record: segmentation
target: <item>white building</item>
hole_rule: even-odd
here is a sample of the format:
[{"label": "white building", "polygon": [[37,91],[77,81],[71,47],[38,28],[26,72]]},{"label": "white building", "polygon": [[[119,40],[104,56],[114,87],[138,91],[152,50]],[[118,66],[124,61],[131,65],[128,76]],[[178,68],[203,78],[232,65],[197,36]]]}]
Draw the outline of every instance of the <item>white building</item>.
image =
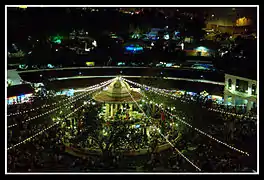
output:
[{"label": "white building", "polygon": [[225,74],[225,81],[224,96],[224,100],[225,104],[234,105],[236,106],[245,105],[247,106],[247,111],[248,111],[257,106],[257,96],[258,92],[257,81],[255,80],[250,79],[233,75],[227,74]]}]

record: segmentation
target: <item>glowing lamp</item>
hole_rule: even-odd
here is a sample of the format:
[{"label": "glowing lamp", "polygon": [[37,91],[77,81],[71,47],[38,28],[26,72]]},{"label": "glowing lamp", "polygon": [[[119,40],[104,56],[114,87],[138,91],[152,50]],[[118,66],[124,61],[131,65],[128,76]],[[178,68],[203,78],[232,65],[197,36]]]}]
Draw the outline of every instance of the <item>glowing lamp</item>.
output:
[{"label": "glowing lamp", "polygon": [[93,46],[97,47],[97,42],[94,40],[92,43]]},{"label": "glowing lamp", "polygon": [[181,43],[181,47],[183,51],[184,48],[184,43]]},{"label": "glowing lamp", "polygon": [[200,46],[196,48],[196,52],[197,51],[207,52],[208,50],[206,47]]},{"label": "glowing lamp", "polygon": [[130,46],[126,47],[126,50],[129,51],[142,51],[143,49],[143,47],[139,47]]},{"label": "glowing lamp", "polygon": [[27,7],[26,5],[22,5],[20,6],[19,7],[19,8],[24,9],[28,8]]},{"label": "glowing lamp", "polygon": [[86,65],[89,66],[95,66],[95,62],[86,62]]},{"label": "glowing lamp", "polygon": [[164,39],[166,40],[170,40],[168,39],[170,38],[168,34],[166,34],[165,36],[164,34]]}]

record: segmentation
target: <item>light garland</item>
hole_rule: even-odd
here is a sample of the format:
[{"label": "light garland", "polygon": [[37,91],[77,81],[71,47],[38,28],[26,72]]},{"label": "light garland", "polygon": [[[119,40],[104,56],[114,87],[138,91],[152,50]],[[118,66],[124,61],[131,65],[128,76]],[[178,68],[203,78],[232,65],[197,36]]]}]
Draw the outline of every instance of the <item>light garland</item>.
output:
[{"label": "light garland", "polygon": [[[40,131],[32,136],[31,136],[28,138],[6,149],[9,150],[10,150],[20,145],[29,141],[39,135],[48,130],[57,125],[61,122],[63,121],[58,121],[54,123],[48,127]],[[65,116],[65,118],[67,118],[72,115],[72,114],[76,112],[81,108],[87,104],[84,104],[82,105],[77,108],[72,112]]]},{"label": "light garland", "polygon": [[[31,117],[25,121],[23,122],[26,122],[36,119],[45,115],[53,112],[59,109],[64,106],[72,103],[92,93],[96,91],[96,90],[101,88],[107,85],[108,84],[110,83],[105,84],[107,83],[103,83],[103,85],[99,86],[101,85],[94,87],[93,88],[93,89],[87,93],[88,92],[82,93],[85,95],[78,97],[80,98],[78,98],[60,106],[46,112],[41,114],[39,114],[35,116]],[[15,124],[9,125],[8,128],[10,128],[14,127],[18,125],[16,122]]]},{"label": "light garland", "polygon": [[[193,129],[202,134],[219,143],[224,145],[229,148],[238,152],[246,155],[249,156],[249,153],[248,153],[232,146],[213,137],[214,136],[207,134],[209,133],[206,133],[199,129],[194,127],[190,124],[185,121],[180,119],[178,116],[173,114],[166,110],[166,108],[162,107],[162,104],[158,104],[152,101],[156,106],[163,109],[164,111],[165,112],[171,116],[171,117],[175,117],[177,120]],[[144,96],[148,99],[145,95]]]},{"label": "light garland", "polygon": [[[39,107],[35,108],[31,108],[31,109],[18,112],[14,113],[11,113],[7,115],[8,117],[11,116],[20,115],[30,112],[35,111],[39,109],[46,108],[50,106],[56,105],[65,101],[67,101],[73,98],[75,98],[82,95],[86,93],[87,92],[82,92],[84,93],[81,93],[75,96],[69,97],[65,99],[61,100],[57,102],[55,102],[51,104],[45,104]],[[91,86],[90,86],[84,89],[86,91],[88,91],[93,88],[107,84],[109,84],[115,80],[115,78],[107,81],[105,81],[104,82]]]},{"label": "light garland", "polygon": [[[28,138],[6,149],[8,150],[8,151],[16,147],[17,146],[22,145],[20,144],[25,143],[29,141],[39,135],[53,127],[57,125],[61,122],[63,121],[58,121],[54,123],[48,127],[43,130],[40,131],[32,136],[31,136]],[[88,104],[90,105],[91,104],[89,100],[88,102],[90,103],[84,103],[84,104],[80,106],[72,112],[65,116],[64,118],[68,118],[69,117],[73,114],[79,110],[84,106]],[[93,103],[92,105],[94,105]]]},{"label": "light garland", "polygon": [[[157,94],[161,95],[165,97],[168,97],[174,100],[180,100],[182,102],[187,102],[185,101],[180,98],[170,94],[167,92],[173,92],[168,90],[156,88],[149,86],[142,84],[144,85],[125,79],[126,78],[122,78],[126,81],[130,83],[139,87],[146,88],[146,87],[150,89],[149,90]],[[239,114],[228,112],[225,111],[212,108],[208,108],[209,111],[212,111],[224,114],[235,116],[241,117],[243,116],[247,118],[256,119],[258,118],[255,116],[251,116],[240,114]]]},{"label": "light garland", "polygon": [[245,117],[251,119],[257,119],[257,117],[253,116],[251,116],[240,114],[233,113],[224,111],[225,110],[221,110],[210,108],[208,110],[216,112],[223,114],[232,115],[232,116]]},{"label": "light garland", "polygon": [[[191,161],[183,154],[169,141],[167,137],[160,132],[158,128],[155,125],[153,126],[156,131],[157,129],[157,131],[171,146],[172,147],[188,162],[199,171],[200,171],[202,170]],[[152,124],[153,124],[151,120],[152,118],[146,115],[146,114],[142,108],[140,107],[131,94],[126,86],[124,86],[134,102],[146,118],[148,118]],[[121,79],[123,79],[122,77]]]},{"label": "light garland", "polygon": [[[56,122],[52,125],[47,128],[46,128],[43,130],[28,138],[23,141],[22,140],[19,144],[18,142],[17,144],[12,146],[7,149],[8,150],[12,149],[17,146],[23,143],[26,143],[27,142],[38,135],[42,134],[42,133],[51,128],[55,126],[56,125],[57,125],[61,122],[63,121],[58,121]],[[65,118],[67,118],[77,111],[84,106],[88,104],[90,105],[91,104],[89,99],[88,103],[85,103],[81,106],[76,109],[72,112],[65,116]],[[93,102],[92,105],[94,105]]]},{"label": "light garland", "polygon": [[173,117],[174,117],[181,122],[197,131],[198,132],[204,135],[217,142],[224,145],[229,148],[238,152],[246,155],[249,156],[249,153],[246,152],[238,149],[239,148],[236,148],[230,145],[215,138],[213,136],[206,133],[199,129],[194,127],[188,123],[182,120],[175,115],[172,114],[165,109],[163,110],[166,112]]},{"label": "light garland", "polygon": [[[60,106],[46,112],[41,114],[39,114],[35,116],[31,117],[28,119],[22,122],[22,123],[26,122],[31,121],[38,118],[43,116],[47,114],[49,114],[61,108],[62,107],[72,103],[90,94],[85,94],[87,95],[84,95],[74,100]],[[9,125],[8,128],[10,128],[14,127],[18,125],[16,122],[15,124]]]}]

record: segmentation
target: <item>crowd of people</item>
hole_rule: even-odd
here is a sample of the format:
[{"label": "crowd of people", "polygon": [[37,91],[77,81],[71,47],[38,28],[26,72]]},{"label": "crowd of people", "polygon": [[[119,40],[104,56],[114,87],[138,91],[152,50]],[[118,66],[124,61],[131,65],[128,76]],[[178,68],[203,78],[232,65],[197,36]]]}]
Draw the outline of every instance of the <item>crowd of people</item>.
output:
[{"label": "crowd of people", "polygon": [[[52,108],[53,107],[49,108],[42,108],[41,110],[37,111],[30,111],[27,113],[20,115],[11,116],[7,118],[7,122],[8,126],[11,125],[15,125],[12,127],[8,127],[7,132],[7,140],[8,148],[10,145],[10,147],[22,141],[27,139],[27,138],[32,136],[40,131],[45,129],[52,125],[54,122],[51,117],[53,115],[49,114],[45,115],[45,116],[30,120],[32,119],[29,118],[36,117],[41,113],[39,112],[46,112]],[[64,107],[64,111],[70,108],[66,107],[65,109]],[[53,112],[56,113],[56,111]]]},{"label": "crowd of people", "polygon": [[[152,143],[153,139],[157,139],[157,146],[162,145],[167,143],[165,139],[161,137],[156,129],[148,124],[141,124],[137,128],[135,124],[127,124],[125,121],[124,124],[115,125],[107,124],[103,124],[99,129],[95,130],[91,130],[91,128],[82,128],[80,134],[78,128],[73,130],[65,129],[65,134],[63,141],[68,144],[72,147],[84,150],[93,151],[100,151],[102,146],[101,145],[102,142],[107,142],[111,141],[111,143],[116,145],[114,147],[115,151],[125,152],[136,151],[144,151],[151,148]],[[178,137],[178,133],[176,129],[172,127],[173,125],[169,123],[162,129],[168,134],[167,138],[173,141]],[[161,129],[163,127],[159,126]]]},{"label": "crowd of people", "polygon": [[[124,150],[137,150],[141,148],[148,147],[149,149],[147,154],[136,157],[129,157],[118,151],[111,150],[110,155],[107,160],[99,154],[74,155],[67,153],[65,143],[71,143],[70,147],[79,148],[90,148],[95,146],[88,138],[84,141],[83,134],[75,130],[71,131],[66,130],[64,126],[59,125],[52,128],[33,138],[27,142],[15,147],[8,151],[8,172],[86,172],[111,171],[124,172],[128,171],[171,172],[197,172],[198,170],[193,167],[172,148],[162,152],[155,152],[156,145],[166,142],[163,137],[157,135],[156,144],[152,141],[148,141],[144,145],[144,128],[136,129],[137,128],[130,129],[130,133],[125,133],[132,135],[125,140],[121,140]],[[201,135],[187,127],[188,131],[185,131],[179,142],[172,142],[179,135],[175,129],[171,124],[177,121],[169,116],[163,121],[167,123],[162,124],[160,118],[160,109],[156,107],[156,111],[151,116],[159,120],[155,123],[175,146],[200,168],[204,172],[252,172],[252,168],[247,168],[255,165],[244,162],[249,160],[242,155],[229,149],[218,143]],[[220,124],[212,124],[207,127],[209,134],[228,143],[233,145],[244,144],[252,139],[256,138],[256,120],[245,116],[234,116],[226,114],[214,113]],[[42,130],[53,122],[47,117],[43,117],[37,120],[26,122],[24,120],[35,115],[35,111],[30,112],[22,115],[8,117],[8,121],[19,122],[24,122],[15,127],[8,129],[8,147],[18,143]],[[190,114],[177,110],[169,111],[188,122],[192,121]],[[17,111],[24,108],[21,105],[7,109],[9,113]],[[150,138],[159,133],[150,133]],[[73,135],[75,138],[71,139],[67,138]],[[251,153],[254,150],[248,149]],[[143,104],[142,108],[146,109]],[[120,145],[119,149],[123,149]]]},{"label": "crowd of people", "polygon": [[[196,124],[203,128],[201,130],[206,132],[214,137],[235,147],[237,146],[241,149],[245,148],[249,151],[251,155],[251,159],[249,159],[237,162],[235,159],[241,156],[239,153],[230,155],[232,150],[225,148],[223,151],[228,153],[220,156],[216,155],[218,154],[207,155],[209,151],[214,152],[214,149],[217,153],[220,150],[214,146],[220,146],[216,143],[213,145],[207,145],[208,138],[200,134],[206,141],[200,142],[198,147],[202,145],[204,146],[203,150],[196,147],[196,152],[203,152],[199,154],[201,157],[205,157],[203,161],[198,160],[198,164],[204,163],[205,164],[215,157],[214,160],[215,162],[220,161],[219,165],[208,164],[202,169],[206,170],[206,168],[211,166],[215,168],[209,168],[207,172],[219,172],[245,171],[252,172],[252,169],[251,169],[242,165],[251,160],[251,164],[247,166],[256,168],[256,162],[254,158],[256,157],[256,144],[257,124],[257,120],[251,116],[257,115],[252,111],[241,116],[225,113],[216,113],[212,111],[202,111],[203,115],[202,122],[198,121],[199,119],[197,116],[201,115],[201,110],[199,110],[197,115],[194,109],[198,107],[207,106],[208,100],[204,97],[199,96],[194,97],[186,94],[181,100],[186,102],[184,107],[181,101],[176,100],[171,103],[176,107],[173,111],[169,108],[167,111],[175,115],[186,122],[191,124],[195,124],[196,119],[197,120]],[[183,137],[182,140],[187,140],[195,144],[196,140],[192,142],[193,137],[187,138]],[[188,133],[185,134],[191,134],[193,128],[188,128]],[[245,144],[250,144],[253,146],[248,146]],[[220,163],[223,167],[221,170]],[[194,132],[198,135],[200,133]],[[234,110],[233,113],[237,113]],[[171,116],[167,116],[168,119]],[[194,100],[195,97],[198,99]],[[178,104],[179,106],[175,105]]]},{"label": "crowd of people", "polygon": [[[250,158],[245,155],[242,155],[235,151],[233,151],[214,141],[200,136],[201,135],[192,135],[192,138],[184,137],[174,145],[197,166],[203,172],[254,172],[254,168],[249,166],[253,164],[249,164],[245,163],[245,161],[249,161]],[[157,170],[169,172],[199,172],[199,170],[189,164],[186,159],[179,155],[176,151],[171,149],[167,152],[161,153],[156,153],[152,158],[149,163],[151,167],[151,171],[155,171]],[[219,135],[222,131],[218,131]]]},{"label": "crowd of people", "polygon": [[245,110],[247,109],[247,106],[246,105],[238,106],[234,105],[230,105],[222,104],[221,102],[219,103],[216,101],[214,101],[206,96],[199,94],[195,94],[193,95],[185,93],[184,94],[180,96],[175,96],[178,98],[183,102],[186,103],[191,103],[195,102],[200,104],[202,108],[203,107],[208,109],[210,108],[215,110],[227,112],[235,114],[241,114],[251,116],[256,116],[257,112],[257,108],[255,107],[254,107],[249,111]]}]

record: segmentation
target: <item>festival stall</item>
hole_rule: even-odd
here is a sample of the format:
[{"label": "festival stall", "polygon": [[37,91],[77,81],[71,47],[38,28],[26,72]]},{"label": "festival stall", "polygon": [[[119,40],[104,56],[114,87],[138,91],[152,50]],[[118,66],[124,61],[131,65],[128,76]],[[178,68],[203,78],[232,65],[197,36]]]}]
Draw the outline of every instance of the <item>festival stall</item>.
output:
[{"label": "festival stall", "polygon": [[7,104],[10,105],[23,103],[27,102],[31,102],[33,95],[34,89],[28,84],[22,84],[20,85],[15,85],[7,88]]}]

